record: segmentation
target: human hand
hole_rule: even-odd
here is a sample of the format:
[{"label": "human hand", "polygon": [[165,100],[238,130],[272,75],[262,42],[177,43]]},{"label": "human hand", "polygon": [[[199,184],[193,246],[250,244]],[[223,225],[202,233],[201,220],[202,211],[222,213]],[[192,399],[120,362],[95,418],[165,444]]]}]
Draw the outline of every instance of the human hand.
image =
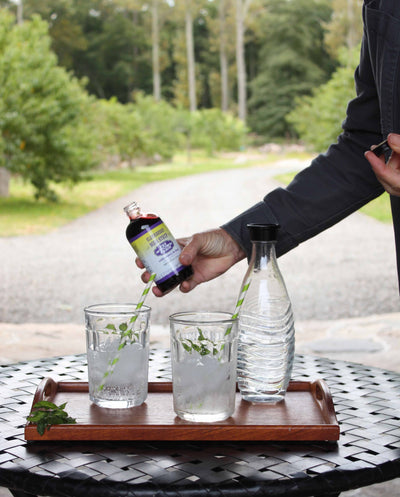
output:
[{"label": "human hand", "polygon": [[378,180],[389,194],[396,196],[400,196],[400,135],[392,133],[387,136],[388,144],[392,150],[392,153],[387,163],[386,163],[383,155],[379,157],[376,156],[373,151],[373,146],[370,151],[365,152],[365,156],[369,162]]},{"label": "human hand", "polygon": [[[225,230],[219,228],[195,234],[191,237],[178,239],[177,241],[183,249],[180,255],[180,262],[185,265],[192,265],[194,274],[190,279],[181,283],[180,290],[185,294],[193,289],[199,284],[213,279],[227,271],[230,267],[244,258],[246,254],[237,243]],[[163,295],[159,289],[154,286],[152,290],[155,296],[159,297]],[[147,271],[141,276],[144,282],[148,281],[150,275]],[[144,268],[142,262],[137,258],[136,263],[140,268]]]}]

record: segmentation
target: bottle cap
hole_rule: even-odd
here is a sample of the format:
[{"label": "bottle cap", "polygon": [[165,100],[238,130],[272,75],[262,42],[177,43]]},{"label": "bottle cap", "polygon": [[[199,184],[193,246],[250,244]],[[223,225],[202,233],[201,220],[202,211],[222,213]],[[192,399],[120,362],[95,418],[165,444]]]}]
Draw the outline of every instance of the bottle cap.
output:
[{"label": "bottle cap", "polygon": [[277,235],[280,225],[278,224],[261,224],[251,223],[246,225],[249,230],[250,236],[251,241],[277,241]]},{"label": "bottle cap", "polygon": [[124,207],[124,211],[127,213],[131,210],[139,208],[138,207],[138,205],[136,201],[132,201],[132,202],[128,204],[128,205]]},{"label": "bottle cap", "polygon": [[124,210],[130,219],[134,219],[140,211],[140,208],[136,201],[132,201],[131,203],[124,207]]},{"label": "bottle cap", "polygon": [[392,151],[392,150],[388,144],[388,140],[387,139],[379,143],[374,149],[373,147],[372,152],[378,157],[379,157],[383,154],[385,154]]}]

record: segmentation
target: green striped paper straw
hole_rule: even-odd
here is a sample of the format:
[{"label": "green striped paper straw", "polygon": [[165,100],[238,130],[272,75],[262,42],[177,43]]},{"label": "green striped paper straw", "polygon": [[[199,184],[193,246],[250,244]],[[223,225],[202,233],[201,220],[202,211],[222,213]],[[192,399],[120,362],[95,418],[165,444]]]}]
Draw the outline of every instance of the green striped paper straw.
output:
[{"label": "green striped paper straw", "polygon": [[[143,291],[139,301],[136,306],[135,310],[138,311],[142,307],[147,296],[149,292],[156,275],[154,272],[150,277]],[[136,321],[138,314],[134,315],[131,320],[132,323]]]},{"label": "green striped paper straw", "polygon": [[[106,371],[103,376],[102,382],[97,389],[100,391],[104,388],[105,384],[106,378],[113,373],[115,366],[119,360],[120,352],[125,346],[129,336],[132,329],[127,329],[121,336],[121,341],[118,347],[117,354],[109,363]],[[138,311],[141,309],[148,294],[155,278],[156,274],[154,272],[150,277],[150,278],[146,285],[136,306],[134,311]],[[138,317],[138,312],[130,319],[130,324],[133,325]]]},{"label": "green striped paper straw", "polygon": [[[232,314],[232,319],[236,319],[239,315],[240,310],[242,303],[243,305],[244,298],[248,289],[250,285],[251,279],[252,278],[248,277],[241,289],[238,300],[237,301],[235,310],[233,316]],[[225,336],[229,334],[230,334],[232,327],[229,327],[225,333]]]}]

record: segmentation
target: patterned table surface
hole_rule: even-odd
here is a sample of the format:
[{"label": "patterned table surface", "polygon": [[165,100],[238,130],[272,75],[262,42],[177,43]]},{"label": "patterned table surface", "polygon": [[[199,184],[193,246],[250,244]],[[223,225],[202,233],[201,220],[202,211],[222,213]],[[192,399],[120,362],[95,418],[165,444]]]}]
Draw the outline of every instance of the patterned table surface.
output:
[{"label": "patterned table surface", "polygon": [[[195,496],[307,496],[338,495],[342,491],[392,479],[400,476],[400,374],[393,372],[346,362],[308,356],[296,356],[293,379],[311,381],[323,377],[331,390],[341,431],[339,442],[87,442],[25,442],[24,437],[25,418],[31,406],[34,392],[43,377],[49,376],[59,381],[74,380],[87,381],[86,356],[78,355],[0,366],[0,485],[9,488],[15,495],[78,496],[164,496],[168,497]],[[151,353],[150,381],[170,381],[170,364],[168,351],[156,350]]]}]

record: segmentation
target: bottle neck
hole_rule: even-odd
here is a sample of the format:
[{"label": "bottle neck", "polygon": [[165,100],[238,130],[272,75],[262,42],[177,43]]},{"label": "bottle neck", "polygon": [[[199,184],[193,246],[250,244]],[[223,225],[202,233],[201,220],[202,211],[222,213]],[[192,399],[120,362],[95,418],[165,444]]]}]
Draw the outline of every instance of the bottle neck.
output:
[{"label": "bottle neck", "polygon": [[140,207],[136,202],[132,202],[132,203],[125,207],[124,209],[126,213],[130,220],[134,220],[142,216],[143,216]]},{"label": "bottle neck", "polygon": [[252,241],[252,253],[251,258],[250,265],[252,265],[254,270],[266,269],[267,265],[276,262],[276,254],[275,247],[276,241],[267,241],[269,242],[261,241]]}]

